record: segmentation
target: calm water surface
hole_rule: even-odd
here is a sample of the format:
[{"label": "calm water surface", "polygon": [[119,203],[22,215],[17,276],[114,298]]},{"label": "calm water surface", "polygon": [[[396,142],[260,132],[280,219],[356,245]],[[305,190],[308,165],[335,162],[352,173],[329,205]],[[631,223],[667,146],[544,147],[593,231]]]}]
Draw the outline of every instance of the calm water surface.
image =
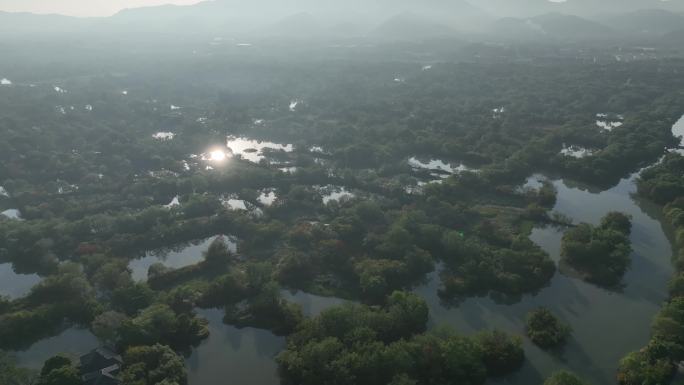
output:
[{"label": "calm water surface", "polygon": [[46,360],[60,353],[64,353],[74,358],[78,358],[83,354],[99,346],[99,341],[88,329],[69,328],[56,336],[44,339],[32,345],[27,349],[22,351],[13,352],[17,359],[18,364],[24,367],[35,369],[40,369]]},{"label": "calm water surface", "polygon": [[274,358],[285,346],[285,339],[265,330],[250,328],[239,329],[223,323],[224,310],[219,309],[198,310],[198,314],[209,321],[210,337],[199,346],[186,361],[188,372],[189,385],[225,384],[238,385],[274,385],[279,383],[276,364]]},{"label": "calm water surface", "polygon": [[[497,303],[489,298],[468,299],[456,307],[444,307],[436,294],[439,283],[438,273],[432,273],[429,284],[416,290],[429,302],[432,324],[447,324],[466,334],[495,328],[523,335],[525,314],[538,306],[546,306],[573,327],[573,337],[563,351],[548,354],[526,341],[527,362],[521,371],[498,382],[524,385],[543,382],[543,378],[560,369],[573,370],[596,384],[613,384],[618,362],[627,352],[641,348],[648,342],[651,320],[667,296],[666,283],[673,273],[671,264],[672,248],[661,225],[656,219],[659,208],[645,205],[638,206],[630,195],[635,192],[634,175],[607,191],[594,193],[562,181],[552,182],[558,190],[558,199],[555,210],[568,216],[576,222],[598,223],[608,211],[620,211],[633,216],[632,245],[634,249],[631,268],[624,278],[625,287],[622,292],[608,291],[574,278],[557,273],[548,287],[533,295],[526,295],[517,303],[511,305]],[[559,260],[562,230],[553,228],[536,228],[530,238],[547,252],[555,261]]]},{"label": "calm water surface", "polygon": [[[431,325],[447,324],[466,334],[495,328],[522,335],[526,313],[539,306],[548,307],[573,327],[572,339],[562,351],[546,353],[525,340],[527,360],[523,369],[514,375],[491,382],[524,385],[539,383],[557,369],[571,369],[595,384],[613,384],[618,361],[628,352],[640,348],[648,341],[651,320],[667,296],[666,283],[673,273],[671,263],[672,247],[659,220],[660,208],[647,203],[634,201],[636,173],[607,191],[593,191],[587,187],[560,180],[552,181],[558,192],[558,200],[554,210],[568,216],[576,222],[598,223],[608,211],[620,211],[631,215],[633,219],[632,243],[633,249],[631,268],[624,278],[625,288],[619,292],[605,290],[558,272],[548,286],[535,294],[525,295],[513,304],[498,303],[490,298],[469,299],[454,307],[444,305],[437,296],[439,273],[430,274],[428,283],[414,290],[426,299],[430,307]],[[285,339],[267,331],[250,328],[238,329],[223,323],[223,310],[198,310],[199,314],[209,320],[210,337],[194,350],[186,362],[190,385],[230,383],[236,385],[275,385],[279,383],[274,357],[285,347]],[[95,338],[88,330],[68,329],[60,335],[40,341],[25,351],[16,353],[20,363],[29,367],[40,367],[43,361],[59,352],[65,351],[78,355],[98,345]],[[199,262],[213,238],[162,255],[150,253],[145,258],[131,262],[136,280],[146,279],[147,270],[152,263],[161,262],[170,267],[180,267]],[[341,299],[320,297],[301,292],[283,291],[284,298],[302,305],[305,314],[315,316],[325,309],[343,303]],[[549,228],[534,228],[530,238],[558,262],[563,229]],[[684,136],[684,118],[673,127],[673,134]],[[528,181],[527,187],[534,188],[539,186],[538,182]]]},{"label": "calm water surface", "polygon": [[11,263],[0,264],[0,296],[6,296],[12,299],[21,297],[27,294],[34,285],[35,285],[42,280],[37,274],[19,274],[14,271]]},{"label": "calm water surface", "polygon": [[[573,336],[563,351],[547,353],[525,340],[527,360],[523,369],[514,375],[491,382],[524,385],[539,383],[556,370],[567,369],[574,371],[596,384],[613,384],[618,362],[628,352],[643,347],[648,340],[651,320],[667,296],[666,283],[673,273],[670,261],[672,253],[671,245],[659,220],[660,208],[644,203],[637,204],[632,197],[636,190],[634,174],[609,190],[598,192],[560,180],[552,181],[558,192],[558,200],[554,210],[566,215],[576,221],[597,224],[608,211],[620,211],[633,216],[633,231],[631,237],[633,249],[631,268],[624,278],[625,287],[621,292],[609,291],[557,272],[548,287],[535,294],[525,295],[513,304],[498,303],[490,298],[474,298],[466,300],[457,306],[446,306],[437,296],[440,280],[437,272],[431,274],[427,284],[416,289],[417,293],[426,299],[430,308],[431,326],[446,324],[465,334],[471,334],[483,330],[499,329],[516,334],[524,334],[524,319],[529,311],[540,306],[548,307],[574,328]],[[556,261],[560,260],[560,245],[564,229],[548,228],[534,228],[530,238]],[[302,305],[306,315],[318,315],[323,309],[345,302],[339,299],[314,296],[300,292],[294,294],[284,291],[285,298]],[[538,182],[528,181],[528,187],[540,186]]]},{"label": "calm water surface", "polygon": [[[221,235],[217,235],[203,240],[177,246],[169,250],[158,250],[149,252],[142,258],[134,260],[129,263],[129,267],[132,271],[132,276],[135,281],[147,281],[149,267],[156,263],[161,263],[167,267],[176,269],[195,264],[203,260],[203,252],[207,250],[212,242]],[[223,236],[231,252],[237,252],[237,245],[231,237],[227,236]]]},{"label": "calm water surface", "polygon": [[[634,249],[631,268],[624,278],[625,287],[622,292],[607,291],[577,279],[557,273],[548,287],[536,294],[523,296],[518,303],[502,304],[488,298],[469,299],[455,307],[444,306],[437,295],[439,284],[438,273],[431,273],[429,283],[415,290],[429,303],[432,326],[447,324],[466,334],[495,328],[522,335],[526,313],[539,306],[548,307],[573,327],[573,337],[563,351],[549,354],[525,341],[527,361],[522,371],[496,382],[524,385],[539,383],[553,371],[564,368],[572,370],[597,384],[613,384],[618,361],[625,353],[642,347],[648,340],[651,320],[666,297],[666,283],[673,272],[670,262],[672,249],[658,218],[659,208],[636,203],[631,196],[635,191],[633,175],[607,191],[596,192],[562,181],[552,181],[559,193],[555,210],[568,216],[576,222],[598,223],[603,215],[615,209],[633,216],[632,240]],[[234,385],[275,385],[279,383],[274,357],[285,347],[285,339],[267,331],[250,328],[240,329],[223,324],[223,310],[199,310],[200,315],[209,320],[211,335],[186,360],[190,385],[220,383],[229,378]],[[89,331],[69,329],[58,336],[46,339],[17,354],[20,364],[31,367],[39,367],[45,359],[65,350],[77,355],[97,346],[97,341]],[[301,304],[306,315],[315,316],[325,309],[343,303],[342,299],[321,297],[299,292],[283,291],[285,299]],[[213,238],[168,254],[162,262],[171,267],[179,267],[177,260],[184,265],[198,262]],[[530,238],[558,261],[562,230],[551,228],[535,228]],[[134,266],[134,277],[145,279],[150,262],[141,263],[139,259]]]},{"label": "calm water surface", "polygon": [[286,290],[282,290],[281,294],[285,300],[299,304],[302,308],[302,312],[309,317],[314,317],[318,315],[326,309],[346,303],[347,301],[343,299],[331,297],[324,297],[307,293],[302,291],[297,291],[293,292]]}]

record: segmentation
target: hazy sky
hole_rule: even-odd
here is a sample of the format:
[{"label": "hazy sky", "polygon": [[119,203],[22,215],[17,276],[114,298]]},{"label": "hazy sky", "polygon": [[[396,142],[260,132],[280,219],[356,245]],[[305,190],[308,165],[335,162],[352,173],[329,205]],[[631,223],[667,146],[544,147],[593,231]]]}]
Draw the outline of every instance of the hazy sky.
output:
[{"label": "hazy sky", "polygon": [[122,9],[126,8],[157,5],[164,4],[177,4],[184,5],[197,3],[201,0],[0,0],[0,11],[46,13],[54,13],[78,16],[107,16],[115,13]]},{"label": "hazy sky", "polygon": [[[683,0],[537,0],[466,0],[471,3],[495,15],[503,16],[535,14],[561,10],[548,7],[553,3],[553,7],[558,7],[562,3],[566,3],[567,7],[563,7],[562,12],[575,13],[590,13],[621,10],[629,8],[636,9],[668,5],[680,12],[684,11]],[[130,8],[168,4],[186,5],[200,2],[203,0],[0,0],[0,11],[47,13],[53,13],[77,16],[109,16],[125,8]],[[362,3],[366,1],[372,4],[376,1],[386,5],[388,0],[383,1],[373,0],[340,0],[336,3],[332,0],[327,0],[326,4],[339,4],[343,7],[353,3]],[[276,4],[280,5],[295,4],[314,4],[317,0],[272,0]],[[251,4],[252,0],[228,0],[229,4]],[[430,4],[430,2],[423,0],[411,0],[416,4]],[[441,4],[454,0],[432,0],[432,3]],[[258,4],[265,4],[269,1],[263,0]]]}]

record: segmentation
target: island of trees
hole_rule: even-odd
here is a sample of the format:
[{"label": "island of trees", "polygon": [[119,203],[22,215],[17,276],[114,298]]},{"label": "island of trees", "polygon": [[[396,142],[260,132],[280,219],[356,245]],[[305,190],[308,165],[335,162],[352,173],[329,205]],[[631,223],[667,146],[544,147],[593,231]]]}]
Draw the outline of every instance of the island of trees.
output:
[{"label": "island of trees", "polygon": [[615,287],[619,285],[631,262],[630,254],[632,250],[629,236],[631,232],[631,220],[629,216],[616,212],[612,212],[605,215],[598,226],[583,223],[567,231],[563,236],[561,253],[562,261],[580,274],[586,281],[606,287]]},{"label": "island of trees", "polygon": [[561,321],[547,308],[539,308],[530,312],[527,316],[525,330],[527,335],[533,343],[544,349],[549,349],[558,347],[563,345],[571,333],[571,327]]},{"label": "island of trees", "polygon": [[483,384],[487,377],[498,376],[513,372],[521,366],[524,360],[524,353],[520,339],[501,332],[486,332],[473,337],[463,337],[448,329],[440,329],[427,332],[428,309],[424,301],[415,295],[396,292],[389,297],[386,305],[379,309],[361,305],[348,305],[329,310],[314,318],[305,322],[299,330],[288,338],[287,348],[277,358],[283,383],[295,385],[370,384],[404,385],[409,384]]}]

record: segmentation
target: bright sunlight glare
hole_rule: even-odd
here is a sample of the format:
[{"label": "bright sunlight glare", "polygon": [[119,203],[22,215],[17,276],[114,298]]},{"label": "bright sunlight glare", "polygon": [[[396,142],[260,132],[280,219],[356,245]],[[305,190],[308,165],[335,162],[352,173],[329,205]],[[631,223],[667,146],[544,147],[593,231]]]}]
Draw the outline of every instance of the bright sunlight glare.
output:
[{"label": "bright sunlight glare", "polygon": [[224,151],[220,150],[214,150],[209,153],[210,155],[210,159],[213,161],[217,161],[219,162],[225,160],[226,156],[226,154]]}]

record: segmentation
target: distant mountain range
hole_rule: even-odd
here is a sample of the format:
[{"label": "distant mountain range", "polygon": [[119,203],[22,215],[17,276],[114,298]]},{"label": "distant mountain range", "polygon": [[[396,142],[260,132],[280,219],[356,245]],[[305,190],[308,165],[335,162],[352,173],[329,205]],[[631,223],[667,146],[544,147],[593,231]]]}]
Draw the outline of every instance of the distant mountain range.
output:
[{"label": "distant mountain range", "polygon": [[640,10],[618,15],[610,15],[603,18],[602,22],[606,25],[611,27],[617,30],[634,34],[641,34],[659,36],[668,34],[678,30],[684,30],[684,14],[670,12],[663,10],[652,9],[650,10]]},{"label": "distant mountain range", "polygon": [[585,17],[591,17],[595,15],[630,12],[648,9],[658,9],[678,13],[684,12],[684,1],[677,0],[568,0],[563,2],[559,1],[539,0],[469,0],[474,4],[491,13],[500,17],[503,16],[524,18],[536,16],[547,13],[561,13]]},{"label": "distant mountain range", "polygon": [[490,28],[489,33],[496,36],[500,36],[515,40],[533,39],[538,40],[542,39],[563,40],[609,39],[616,35],[616,31],[609,27],[600,23],[576,16],[557,13],[550,13],[528,18],[505,18],[495,21]]},{"label": "distant mountain range", "polygon": [[362,37],[405,40],[459,35],[465,32],[472,36],[500,37],[505,39],[566,40],[604,39],[635,36],[657,40],[666,36],[671,41],[684,34],[684,1],[640,0],[568,0],[562,3],[538,0],[347,0],[343,3],[338,0],[215,0],[188,6],[159,6],[124,10],[113,16],[104,18],[78,18],[55,15],[37,15],[25,13],[0,13],[0,38],[73,35],[142,37],[158,34],[169,36],[188,36],[328,38]]}]

